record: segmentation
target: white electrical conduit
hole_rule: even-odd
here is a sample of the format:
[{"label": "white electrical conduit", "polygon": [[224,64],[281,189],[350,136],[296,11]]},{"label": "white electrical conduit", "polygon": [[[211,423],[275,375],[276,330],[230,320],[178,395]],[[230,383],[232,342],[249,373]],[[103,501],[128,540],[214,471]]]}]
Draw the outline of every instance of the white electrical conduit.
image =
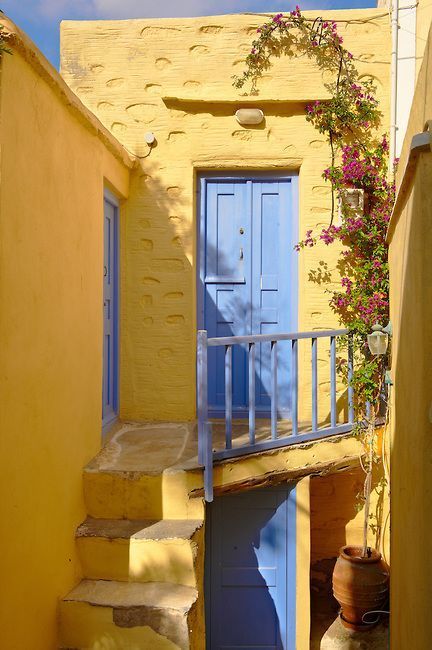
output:
[{"label": "white electrical conduit", "polygon": [[391,61],[391,97],[390,120],[390,134],[389,151],[390,165],[392,166],[395,158],[396,146],[397,116],[397,88],[398,66],[398,22],[399,0],[392,0],[391,5],[391,32],[392,38]]}]

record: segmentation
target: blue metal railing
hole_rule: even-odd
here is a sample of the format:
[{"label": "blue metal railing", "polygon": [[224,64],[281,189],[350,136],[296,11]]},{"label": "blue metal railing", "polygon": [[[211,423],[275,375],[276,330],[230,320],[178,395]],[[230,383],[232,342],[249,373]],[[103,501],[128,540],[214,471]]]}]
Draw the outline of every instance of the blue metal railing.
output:
[{"label": "blue metal railing", "polygon": [[[204,479],[205,497],[207,501],[213,501],[213,461],[226,459],[314,440],[351,431],[354,421],[353,390],[351,384],[353,369],[353,352],[352,339],[347,329],[336,330],[209,338],[206,330],[198,330],[197,351],[198,450],[199,461],[204,467]],[[218,451],[213,450],[212,424],[209,420],[208,389],[208,347],[221,346],[225,348],[225,448]],[[248,355],[248,443],[233,447],[233,349],[235,345],[247,347]],[[268,439],[256,441],[256,383],[255,376],[256,344],[270,343],[270,435]],[[291,414],[291,435],[278,436],[278,343],[282,341],[291,341],[291,380],[290,384]],[[299,432],[298,405],[299,396],[298,349],[298,340],[311,340],[311,426]],[[319,426],[318,419],[318,339],[330,339],[330,423]],[[346,422],[338,422],[337,413],[337,382],[336,339],[342,337],[347,338],[348,416]]]}]

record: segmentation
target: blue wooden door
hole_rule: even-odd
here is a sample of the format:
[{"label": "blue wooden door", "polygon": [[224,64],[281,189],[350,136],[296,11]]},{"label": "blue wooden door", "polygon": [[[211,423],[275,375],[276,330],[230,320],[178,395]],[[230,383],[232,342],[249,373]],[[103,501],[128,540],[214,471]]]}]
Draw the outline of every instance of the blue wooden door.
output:
[{"label": "blue wooden door", "polygon": [[[201,265],[200,276],[203,290],[202,320],[209,337],[228,336],[295,331],[297,326],[297,262],[294,246],[297,240],[296,175],[280,178],[203,178],[201,184]],[[209,394],[210,416],[219,416],[224,410],[224,352],[222,348],[209,348]],[[247,414],[248,390],[247,349],[235,346],[233,352],[233,406],[237,417]],[[256,354],[256,415],[268,416],[270,405],[270,343],[261,345]],[[289,390],[290,378],[289,343],[278,344],[279,392],[278,405],[281,416],[289,416],[290,410]]]},{"label": "blue wooden door", "polygon": [[106,195],[104,199],[104,256],[103,279],[103,378],[102,413],[103,425],[107,425],[116,418],[118,405],[117,390],[118,359],[117,350],[117,288],[118,284],[117,269],[118,244],[117,240],[118,226],[118,207],[113,196]]},{"label": "blue wooden door", "polygon": [[296,518],[295,489],[285,488],[255,490],[239,495],[217,497],[212,505],[206,541],[206,558],[207,650],[295,650],[296,540]]}]

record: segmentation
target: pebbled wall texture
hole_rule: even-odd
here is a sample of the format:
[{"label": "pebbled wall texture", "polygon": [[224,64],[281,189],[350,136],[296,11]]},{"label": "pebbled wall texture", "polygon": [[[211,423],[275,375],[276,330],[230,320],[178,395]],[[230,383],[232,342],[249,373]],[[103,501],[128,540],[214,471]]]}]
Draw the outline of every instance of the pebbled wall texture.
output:
[{"label": "pebbled wall texture", "polygon": [[[140,420],[189,420],[195,417],[195,368],[197,224],[197,175],[203,170],[297,170],[299,174],[299,234],[330,221],[331,192],[320,175],[329,163],[329,149],[323,137],[305,120],[304,103],[328,96],[324,84],[331,79],[319,72],[313,60],[302,57],[282,57],[263,75],[257,97],[246,96],[232,87],[232,75],[243,71],[243,62],[263,17],[258,15],[232,15],[206,18],[63,22],[61,26],[61,73],[71,88],[129,150],[141,157],[149,153],[143,134],[153,130],[158,142],[148,157],[142,159],[131,181],[130,198],[121,213],[121,375],[120,416]],[[383,131],[388,130],[389,116],[390,41],[389,20],[380,9],[323,12],[322,16],[337,19],[346,44],[355,56],[362,76],[372,76],[376,81],[383,114]],[[337,326],[337,321],[329,308],[327,291],[337,277],[335,248],[322,246],[299,254],[299,331]],[[262,108],[265,114],[264,128],[244,128],[233,117],[237,108],[250,105]],[[310,371],[301,372],[300,402],[305,418],[310,411],[308,383]],[[321,395],[328,396],[327,351],[323,348],[320,354],[321,373],[319,378]],[[300,369],[311,361],[306,346],[300,350]],[[328,414],[328,399],[321,399],[321,418]]]}]

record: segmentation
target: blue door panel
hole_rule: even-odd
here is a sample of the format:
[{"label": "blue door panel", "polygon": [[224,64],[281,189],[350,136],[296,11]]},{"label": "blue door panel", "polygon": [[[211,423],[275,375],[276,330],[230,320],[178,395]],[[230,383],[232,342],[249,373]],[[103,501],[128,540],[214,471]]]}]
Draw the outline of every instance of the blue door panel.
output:
[{"label": "blue door panel", "polygon": [[115,418],[117,413],[117,254],[118,210],[116,205],[105,198],[104,203],[104,257],[103,280],[103,381],[102,408],[102,419],[104,426]]},{"label": "blue door panel", "polygon": [[295,490],[286,487],[252,491],[238,496],[217,497],[212,506],[206,546],[207,601],[207,646],[209,650],[252,650],[256,648],[272,650],[292,650],[295,646],[295,548],[296,540],[295,517]]},{"label": "blue door panel", "polygon": [[[230,179],[208,178],[202,179],[202,245],[204,249],[200,274],[204,286],[203,325],[210,337],[273,333],[297,330],[297,270],[294,246],[297,240],[296,179],[294,175],[278,179]],[[224,350],[220,348],[209,348],[209,395],[210,415],[217,416],[223,413],[225,397],[224,370]],[[233,354],[233,406],[236,417],[247,414],[248,402],[248,367],[246,347],[235,346]],[[269,415],[271,378],[270,371],[270,343],[256,348],[256,409],[259,416]],[[278,404],[280,415],[288,417],[290,413],[290,343],[278,343]]]}]

